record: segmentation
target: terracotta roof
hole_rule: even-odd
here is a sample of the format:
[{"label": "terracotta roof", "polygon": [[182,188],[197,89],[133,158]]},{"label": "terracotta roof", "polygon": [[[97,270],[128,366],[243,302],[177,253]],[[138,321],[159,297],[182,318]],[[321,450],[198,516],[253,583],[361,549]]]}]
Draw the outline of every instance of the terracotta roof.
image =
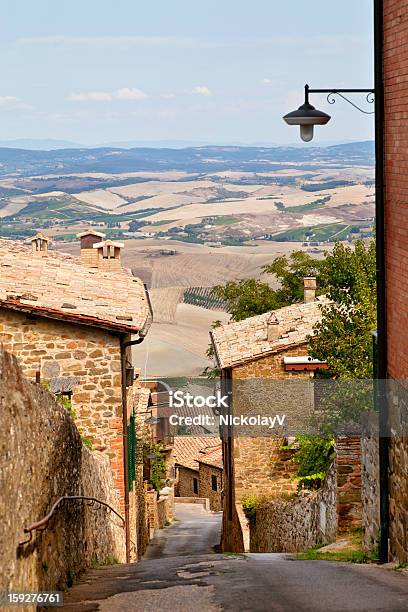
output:
[{"label": "terracotta roof", "polygon": [[70,255],[50,250],[46,257],[32,252],[31,245],[15,241],[0,239],[0,307],[34,313],[39,315],[131,333],[146,332],[151,319],[148,301],[145,289],[141,280],[132,276],[131,272],[124,269],[120,272],[109,272],[88,268],[80,264],[79,259]]},{"label": "terracotta roof", "polygon": [[92,236],[96,236],[101,238],[105,238],[106,236],[106,234],[101,232],[99,232],[93,229],[89,229],[77,234],[77,238],[80,238],[91,235]]},{"label": "terracotta roof", "polygon": [[219,438],[211,437],[207,436],[203,437],[189,436],[174,436],[173,456],[176,464],[194,470],[198,470],[198,465],[197,456],[200,451],[220,446]]},{"label": "terracotta roof", "polygon": [[217,446],[207,447],[199,452],[195,460],[204,464],[223,469],[222,450],[222,445],[218,444]]},{"label": "terracotta roof", "polygon": [[[313,335],[313,327],[321,319],[322,315],[320,306],[331,303],[326,296],[320,296],[313,302],[296,304],[236,322],[232,322],[216,328],[211,332],[211,336],[218,364],[222,368],[230,367],[265,355],[283,350],[306,342],[309,335]],[[268,340],[268,320],[274,328],[274,340]]]}]

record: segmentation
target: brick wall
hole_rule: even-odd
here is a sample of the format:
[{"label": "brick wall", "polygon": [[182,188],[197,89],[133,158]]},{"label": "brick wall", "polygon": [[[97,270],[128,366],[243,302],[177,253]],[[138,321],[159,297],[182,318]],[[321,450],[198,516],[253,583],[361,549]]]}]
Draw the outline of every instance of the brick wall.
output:
[{"label": "brick wall", "polygon": [[362,527],[362,505],[361,482],[361,442],[360,437],[355,437],[336,438],[337,489],[337,501],[338,529],[339,533],[347,533],[354,529]]},{"label": "brick wall", "polygon": [[[387,318],[388,352],[388,374],[395,379],[408,379],[408,313],[407,308],[408,292],[408,109],[406,100],[408,95],[408,25],[407,16],[408,4],[406,0],[384,0],[384,74],[385,96],[385,187],[386,261]],[[394,471],[391,476],[390,489],[390,544],[391,556],[402,562],[407,562],[408,546],[406,535],[408,531],[408,501],[403,492],[408,490],[408,466],[400,461],[408,456],[408,438],[395,438],[391,440],[390,455],[390,463]]]},{"label": "brick wall", "polygon": [[76,426],[67,412],[48,391],[26,379],[16,361],[11,355],[0,351],[0,406],[2,426],[0,430],[0,567],[0,592],[13,590],[36,591],[64,588],[83,570],[95,563],[125,561],[125,544],[123,523],[111,513],[99,508],[89,508],[82,502],[63,503],[56,512],[45,531],[34,533],[32,542],[19,549],[17,544],[26,538],[23,529],[46,515],[57,498],[68,495],[84,495],[101,499],[120,511],[117,494],[113,486],[113,477],[107,456],[97,452],[90,452],[83,444]]}]

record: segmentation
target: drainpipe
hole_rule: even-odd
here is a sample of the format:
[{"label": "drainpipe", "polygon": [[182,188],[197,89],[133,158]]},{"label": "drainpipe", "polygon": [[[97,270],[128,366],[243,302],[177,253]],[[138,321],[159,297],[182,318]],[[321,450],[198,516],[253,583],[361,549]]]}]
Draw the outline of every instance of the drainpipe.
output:
[{"label": "drainpipe", "polygon": [[126,351],[127,347],[139,344],[144,341],[144,336],[139,336],[136,340],[130,341],[125,341],[125,336],[121,336],[120,339],[121,361],[121,375],[122,397],[122,418],[123,452],[124,476],[124,490],[125,512],[125,534],[126,556],[126,563],[130,563],[130,529],[129,506],[128,473],[128,448],[127,425],[127,397],[126,374]]},{"label": "drainpipe", "polygon": [[380,481],[380,561],[384,563],[388,562],[389,516],[389,427],[388,408],[386,392],[387,366],[387,333],[385,232],[384,187],[384,102],[383,47],[383,23],[384,19],[383,6],[383,0],[374,0],[374,51],[375,73],[375,127],[376,183],[376,266],[377,288],[377,339],[376,374],[377,404],[379,408],[379,459]]}]

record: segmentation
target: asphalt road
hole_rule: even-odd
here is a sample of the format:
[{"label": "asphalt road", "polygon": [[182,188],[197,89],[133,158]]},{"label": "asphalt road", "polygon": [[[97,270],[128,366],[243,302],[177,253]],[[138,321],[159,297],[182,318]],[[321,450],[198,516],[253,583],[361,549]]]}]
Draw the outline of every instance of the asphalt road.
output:
[{"label": "asphalt road", "polygon": [[220,544],[222,513],[215,513],[207,512],[201,504],[175,504],[177,521],[170,527],[156,532],[154,539],[151,542],[143,560],[152,559],[159,559],[163,557],[180,556],[211,553],[214,553],[214,547]]},{"label": "asphalt road", "polygon": [[231,555],[210,553],[212,546],[217,543],[219,535],[220,515],[207,514],[200,505],[177,506],[179,522],[158,533],[143,560],[137,564],[111,566],[89,571],[67,594],[64,610],[75,612],[99,611],[104,612],[217,612],[221,610],[247,612],[269,611],[290,612],[306,611],[321,612],[369,612],[380,611],[399,612],[408,610],[408,577],[398,572],[373,565],[359,565],[318,561],[299,561],[286,554],[257,554]]}]

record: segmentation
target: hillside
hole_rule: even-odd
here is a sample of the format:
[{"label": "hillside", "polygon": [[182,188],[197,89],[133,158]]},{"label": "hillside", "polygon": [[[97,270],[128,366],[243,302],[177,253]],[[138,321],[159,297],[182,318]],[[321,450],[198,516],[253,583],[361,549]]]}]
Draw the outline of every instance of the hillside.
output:
[{"label": "hillside", "polygon": [[248,241],[293,240],[304,242],[330,241],[336,237],[355,237],[369,233],[373,216],[373,142],[364,142],[322,147],[229,147],[211,146],[180,149],[159,149],[145,148],[123,149],[105,147],[92,149],[31,150],[0,148],[0,234],[5,237],[25,237],[33,234],[39,229],[50,229],[56,240],[71,241],[77,232],[89,225],[97,225],[113,237],[143,239],[153,237],[199,244],[228,245],[245,245]]}]

